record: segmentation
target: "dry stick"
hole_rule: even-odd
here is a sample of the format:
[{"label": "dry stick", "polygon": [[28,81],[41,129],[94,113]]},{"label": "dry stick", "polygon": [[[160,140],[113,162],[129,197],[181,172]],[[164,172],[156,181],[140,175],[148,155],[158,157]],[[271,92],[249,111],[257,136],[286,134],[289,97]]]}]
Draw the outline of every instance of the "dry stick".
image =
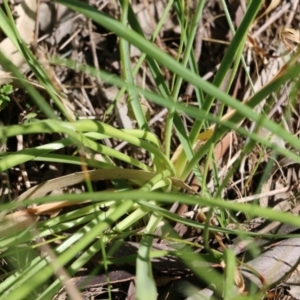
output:
[{"label": "dry stick", "polygon": [[[49,265],[51,265],[54,271],[55,276],[60,280],[70,298],[70,299],[75,300],[84,300],[83,299],[77,287],[71,279],[70,277],[62,265],[59,263],[56,255],[49,245],[39,238],[36,241],[41,243],[38,246],[39,249],[42,257],[48,261]],[[34,229],[34,235],[36,236],[40,236],[40,235],[37,229]]]},{"label": "dry stick", "polygon": [[288,20],[286,24],[286,26],[289,26],[292,22],[294,18],[296,10],[298,6],[299,0],[294,0],[292,8],[290,10]]},{"label": "dry stick", "polygon": [[[244,240],[239,242],[235,245],[232,248],[235,254],[237,255],[245,251],[247,247],[248,246],[254,242],[258,244],[261,242],[259,241],[263,241],[262,239],[254,240],[255,239],[252,239],[248,240]],[[273,221],[275,222],[272,222],[262,229],[257,232],[259,234],[266,234],[270,232],[282,224],[282,223],[278,221]],[[283,225],[283,227],[285,226],[286,228],[287,229],[283,228],[284,233],[287,234],[298,228],[291,226],[287,225],[287,226]],[[298,214],[300,210],[300,203],[299,205],[292,209],[291,212],[292,213],[294,214]]]},{"label": "dry stick", "polygon": [[[29,180],[27,170],[26,172],[25,164],[23,163],[21,164],[20,165],[20,170],[22,177],[24,181],[25,186],[27,189],[31,188],[31,185]],[[16,136],[17,140],[17,151],[20,151],[24,149],[23,136],[24,135],[18,135]],[[21,118],[22,118],[20,114],[19,119],[19,124],[21,124],[22,123]]]},{"label": "dry stick", "polygon": [[[36,51],[37,47],[37,42],[39,30],[39,14],[40,0],[37,0],[37,8],[35,14],[35,29],[34,38],[32,44],[33,47]],[[26,169],[25,170],[25,165],[23,162],[20,166],[21,175],[22,175],[24,182],[26,188],[28,189],[32,186],[31,185],[28,179],[28,175]],[[23,149],[23,137],[22,135],[18,135],[17,138],[18,143],[17,144],[17,151],[19,151]],[[19,123],[21,123],[21,120],[19,120]]]},{"label": "dry stick", "polygon": [[[85,101],[86,105],[89,110],[91,114],[91,116],[96,116],[96,112],[92,104],[86,91],[86,87],[82,85],[80,87],[82,94],[82,96],[81,96]],[[89,118],[91,118],[90,116]]]},{"label": "dry stick", "polygon": [[[283,104],[287,99],[287,95],[289,94],[289,90],[288,92],[284,93],[280,98],[274,105],[268,114],[268,119],[271,119],[275,113]],[[288,90],[291,88],[287,88]]]},{"label": "dry stick", "polygon": [[[152,28],[151,27],[151,31],[154,31],[157,26],[157,24],[154,18],[150,8],[149,3],[147,0],[142,0],[143,4],[143,5],[148,13],[148,16],[151,24],[150,24]],[[163,50],[166,48],[159,35],[157,35],[156,40],[157,45]],[[152,3],[154,11],[156,10],[155,3],[155,2]]]},{"label": "dry stick", "polygon": [[[88,31],[89,29],[91,48],[93,57],[93,61],[94,65],[97,70],[100,70],[97,53],[96,52],[96,48],[94,36],[92,30],[92,22],[90,18],[88,21]],[[102,102],[101,97],[103,96],[102,93],[103,86],[98,77],[96,77],[97,93],[97,97],[100,107],[104,107],[104,103]]]},{"label": "dry stick", "polygon": [[282,193],[287,192],[290,188],[288,185],[287,187],[271,191],[254,195],[249,196],[234,200],[233,200],[230,202],[243,203],[250,202],[264,197],[268,197],[276,195]]},{"label": "dry stick", "polygon": [[270,17],[257,31],[252,34],[252,37],[255,38],[257,37],[270,26],[273,22],[281,17],[285,12],[289,10],[290,6],[291,6],[290,3],[286,3],[281,9],[277,11],[273,14]]},{"label": "dry stick", "polygon": [[[60,51],[64,49],[68,44],[72,42],[77,35],[83,30],[80,29],[78,29],[65,41],[59,48]],[[76,18],[72,18],[75,20],[76,20]],[[78,16],[80,16],[79,14]]]},{"label": "dry stick", "polygon": [[32,44],[32,48],[33,46],[34,51],[36,51],[38,42],[39,28],[39,23],[40,7],[40,0],[37,0],[36,18],[35,23],[35,27],[34,38]]},{"label": "dry stick", "polygon": [[[20,163],[20,170],[22,177],[24,181],[25,186],[27,189],[31,188],[31,186],[30,182],[28,178],[28,174],[26,170],[25,165],[23,162],[21,165]],[[22,151],[20,150],[24,149],[23,144],[23,136],[21,135],[17,135],[17,137],[16,137],[18,142],[17,145],[17,151]]]}]

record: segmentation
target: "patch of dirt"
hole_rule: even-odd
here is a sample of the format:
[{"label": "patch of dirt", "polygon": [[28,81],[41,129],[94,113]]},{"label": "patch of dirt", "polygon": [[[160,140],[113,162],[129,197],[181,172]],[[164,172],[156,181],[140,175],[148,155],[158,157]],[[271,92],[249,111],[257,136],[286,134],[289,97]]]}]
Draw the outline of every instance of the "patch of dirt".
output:
[{"label": "patch of dirt", "polygon": [[[289,211],[296,205],[299,192],[299,166],[282,157],[274,157],[270,151],[257,145],[250,153],[241,151],[247,140],[235,133],[230,139],[230,145],[222,155],[218,164],[218,171],[223,179],[228,174],[228,170],[234,170],[228,184],[221,192],[222,197],[238,202],[257,201],[260,205],[279,208],[281,203],[287,203]],[[40,51],[47,62],[49,54],[66,57],[120,76],[120,59],[118,45],[118,37],[83,16],[50,1],[41,1],[34,40],[28,41],[32,46],[32,51],[38,58]],[[127,100],[124,96],[117,109],[108,114],[106,113],[119,91],[91,76],[46,63],[55,84],[67,99],[67,105],[74,118],[91,118],[103,121],[117,128],[131,129],[137,126],[126,113],[119,113],[123,108],[128,106]],[[268,13],[252,25],[244,52],[244,57],[256,90],[278,72],[283,59],[277,56],[287,50],[280,41],[278,34],[283,27],[290,27],[299,30],[300,8],[297,1],[282,1]],[[230,30],[220,1],[210,0],[206,1],[194,48],[200,75],[211,82],[232,38]],[[7,174],[1,174],[1,185],[8,190],[11,198],[16,198],[30,187],[50,179],[80,171],[80,167],[32,161],[20,167],[11,168]],[[299,117],[298,90],[293,104],[289,103],[289,93],[281,91],[273,101],[266,104],[264,113],[277,122],[283,122],[286,129],[297,136],[300,128]],[[24,90],[16,87],[12,95],[12,101],[5,110],[0,111],[0,120],[3,125],[20,124],[27,121],[28,115],[33,114],[35,119],[44,119],[45,115],[39,110]],[[164,281],[160,290],[159,299],[191,299],[179,294],[178,286],[196,286],[200,290],[204,287],[196,285],[189,270],[179,270],[180,261],[176,261],[178,269],[172,271],[170,266],[166,267],[167,272],[157,271],[157,276]],[[149,38],[161,16],[161,10],[166,6],[167,0],[153,1],[131,1],[145,35]],[[173,9],[155,42],[158,47],[172,56],[176,58],[180,40],[180,26]],[[130,299],[129,295],[134,295],[134,275],[129,266],[121,270],[110,270],[111,286],[117,290],[112,299]],[[20,140],[10,138],[2,145],[3,151],[14,152],[23,148],[35,147],[56,141],[61,135],[40,134],[23,136]],[[162,140],[164,135],[166,110],[145,100],[152,131]],[[238,76],[234,80],[229,92],[233,96],[242,101],[251,94],[249,81],[242,66],[239,66]],[[133,157],[147,164],[149,159],[145,152],[116,140],[104,141],[108,146],[119,149]],[[95,1],[89,0],[89,4],[114,18],[120,18],[120,8],[117,1]],[[247,215],[227,212],[232,222],[228,227],[241,223],[249,230],[263,230],[268,223],[265,219],[257,228]],[[240,24],[248,1],[232,1],[226,1],[235,27]],[[202,244],[201,232],[176,224],[172,224],[180,236],[192,242]],[[104,299],[107,295],[105,284],[84,287],[85,299]],[[137,83],[151,89],[155,85],[145,63],[135,78]],[[181,89],[182,100],[192,105],[196,103],[194,89],[187,83],[183,83]],[[211,247],[220,247],[219,241],[227,245],[236,245],[238,242],[235,236],[230,240],[216,233],[209,240]],[[204,222],[194,211],[194,207],[171,207],[184,217]],[[214,189],[214,173],[210,172],[207,181],[211,194],[218,193]],[[35,76],[28,68],[20,63],[28,80],[35,83]],[[131,63],[135,64],[140,54],[139,49],[131,48]],[[217,116],[220,111],[221,103],[216,101],[210,111]],[[56,151],[61,154],[73,153],[77,150],[71,147]],[[171,84],[172,76],[168,70],[163,70],[167,84]],[[109,183],[93,185],[95,191],[110,187]],[[196,1],[189,1],[189,11],[190,17],[194,12]],[[53,102],[47,93],[39,88],[42,96],[53,106]],[[246,119],[241,126],[251,131],[253,124]],[[179,141],[175,136],[172,141],[172,151],[177,148]],[[219,225],[219,215],[212,217],[211,225]],[[188,129],[194,121],[182,115]],[[262,15],[272,1],[267,1],[259,14]],[[84,185],[74,186],[74,191],[86,190]],[[226,90],[226,82],[229,82],[230,73],[221,89]],[[288,290],[281,280],[281,290]],[[196,189],[200,190],[198,181],[194,181]],[[273,299],[282,299],[275,293]],[[263,137],[267,138],[269,133],[263,132]],[[120,277],[114,281],[116,271]],[[83,276],[89,273],[88,265]],[[235,254],[243,255],[244,249]],[[26,178],[22,174],[22,170],[26,170]],[[260,197],[253,197],[260,191]],[[265,176],[269,176],[268,180],[262,180]],[[286,143],[278,140],[274,143]],[[4,194],[3,201],[8,201]],[[5,33],[1,38],[5,41]],[[225,106],[224,113],[229,110]]]}]

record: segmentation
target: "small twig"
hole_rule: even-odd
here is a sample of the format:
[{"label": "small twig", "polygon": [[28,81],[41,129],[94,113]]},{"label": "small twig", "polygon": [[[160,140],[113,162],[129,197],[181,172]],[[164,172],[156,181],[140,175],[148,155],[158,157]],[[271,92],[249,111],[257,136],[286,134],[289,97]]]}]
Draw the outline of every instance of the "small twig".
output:
[{"label": "small twig", "polygon": [[40,8],[39,10],[40,6],[40,0],[37,0],[37,4],[36,15],[35,25],[34,38],[32,42],[32,46],[34,50],[35,51],[36,51],[38,43],[39,29],[39,20]]},{"label": "small twig", "polygon": [[232,200],[233,202],[240,203],[244,203],[256,200],[264,197],[268,197],[276,195],[282,193],[287,192],[290,188],[288,185],[287,187],[280,189],[275,190],[264,193],[262,193],[241,198],[236,200]]},{"label": "small twig", "polygon": [[[100,70],[98,58],[96,50],[95,40],[94,38],[92,26],[92,22],[89,18],[88,23],[88,27],[90,38],[90,42],[94,65],[97,70]],[[96,80],[97,90],[97,96],[98,102],[102,108],[103,106],[104,108],[104,104],[102,100],[101,93],[101,92],[103,88],[102,84],[97,76]]]},{"label": "small twig", "polygon": [[270,16],[270,18],[266,20],[267,21],[263,23],[262,26],[259,27],[257,31],[252,34],[252,37],[255,38],[256,38],[270,26],[276,20],[280,18],[284,13],[288,11],[291,5],[290,3],[287,3],[280,9]]},{"label": "small twig", "polygon": [[299,0],[294,0],[292,7],[289,12],[289,16],[287,22],[286,21],[286,26],[289,26],[292,22],[294,18],[296,10],[298,6]]}]

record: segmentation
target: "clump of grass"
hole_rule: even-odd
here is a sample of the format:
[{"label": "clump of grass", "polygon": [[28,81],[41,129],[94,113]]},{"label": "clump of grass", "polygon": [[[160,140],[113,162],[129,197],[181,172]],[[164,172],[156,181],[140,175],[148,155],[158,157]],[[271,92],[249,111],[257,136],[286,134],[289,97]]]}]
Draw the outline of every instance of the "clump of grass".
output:
[{"label": "clump of grass", "polygon": [[[193,53],[193,44],[199,23],[202,17],[205,1],[199,1],[192,16],[187,14],[187,4],[177,1],[169,1],[164,14],[150,40],[145,38],[134,13],[128,1],[120,1],[121,9],[120,22],[80,1],[59,0],[58,2],[83,15],[115,34],[118,38],[122,73],[117,76],[71,60],[59,57],[49,57],[50,63],[90,75],[108,84],[119,88],[119,93],[111,107],[107,109],[106,116],[111,116],[118,100],[126,93],[131,112],[136,122],[136,129],[118,129],[104,121],[76,119],[64,106],[59,92],[44,68],[39,63],[31,51],[17,35],[8,6],[2,14],[8,16],[3,21],[9,38],[15,41],[35,76],[53,102],[52,107],[31,84],[25,81],[19,70],[0,53],[0,63],[17,78],[18,85],[28,93],[39,111],[43,113],[43,119],[0,127],[0,136],[3,144],[13,137],[40,134],[59,134],[61,138],[52,142],[26,148],[12,153],[6,152],[1,153],[0,170],[8,174],[12,168],[32,161],[81,166],[82,172],[64,176],[41,183],[19,196],[1,204],[2,218],[0,246],[3,259],[9,261],[8,268],[3,269],[0,299],[51,299],[67,281],[66,272],[70,278],[100,252],[103,258],[91,273],[95,274],[101,270],[108,272],[111,262],[107,247],[109,243],[118,240],[138,238],[139,246],[135,260],[136,299],[145,299],[145,290],[149,299],[157,299],[157,288],[151,266],[152,244],[155,238],[173,242],[179,251],[165,251],[159,255],[165,256],[171,254],[182,260],[193,273],[206,283],[214,282],[218,293],[226,299],[232,299],[235,269],[239,262],[229,250],[221,251],[211,248],[209,233],[219,234],[252,235],[240,230],[229,230],[225,226],[233,221],[238,222],[235,211],[251,218],[256,216],[298,226],[300,222],[296,216],[251,204],[240,204],[222,198],[233,175],[240,166],[242,158],[230,167],[222,180],[218,175],[218,166],[214,156],[214,150],[226,134],[233,131],[248,140],[241,149],[241,158],[246,156],[259,144],[272,151],[274,157],[281,154],[294,162],[300,162],[300,158],[294,151],[276,144],[254,131],[250,131],[239,125],[246,118],[277,136],[296,149],[300,149],[300,141],[280,125],[269,119],[262,113],[255,112],[254,108],[280,90],[281,86],[297,77],[299,72],[297,66],[289,66],[276,78],[242,102],[231,96],[229,92],[239,66],[244,64],[243,53],[248,32],[255,19],[263,1],[250,1],[243,19],[226,51],[221,63],[211,84],[201,77]],[[154,41],[169,13],[174,7],[181,29],[179,53],[176,60],[155,46]],[[169,109],[162,139],[153,133],[141,101],[141,95],[156,106]],[[174,202],[196,208],[209,207],[207,217],[195,220],[185,218],[168,210]],[[202,230],[203,235],[202,245],[189,242],[178,235],[169,224],[180,223],[187,227]],[[105,139],[124,141],[145,153],[149,161],[142,161],[131,155],[104,145]],[[147,64],[156,85],[152,90],[135,85],[135,75],[143,63]],[[183,82],[194,85],[198,105],[196,108],[178,101]],[[212,263],[224,261],[227,266],[224,292],[222,276],[212,269],[199,269],[194,266],[193,261]],[[54,189],[61,189],[85,182],[85,189],[80,193],[46,196]],[[129,45],[139,48],[142,53],[133,70],[130,61]],[[194,174],[201,186],[200,191],[195,191],[186,183],[190,174]],[[92,183],[99,180],[108,180],[111,187],[97,192]],[[227,114],[213,115],[210,108],[219,100]],[[25,216],[16,216],[13,221],[8,217],[15,209],[28,207]],[[194,121],[192,126],[188,131],[183,122],[181,115],[186,115]],[[67,148],[78,151],[80,155],[60,154],[57,150]],[[171,143],[174,134],[181,145],[172,154]],[[172,84],[168,84],[164,79],[163,67],[172,74]],[[51,203],[53,211],[73,205],[71,210],[64,210],[56,216],[46,205]],[[208,185],[208,179],[212,171],[214,193]],[[167,231],[159,237],[157,228],[165,225]],[[219,226],[213,226],[210,218],[215,213]],[[232,72],[225,90],[220,88],[228,77],[228,72]],[[195,254],[194,247],[205,247],[202,254]],[[51,217],[47,220],[37,220],[44,212]],[[226,4],[221,1],[229,22],[232,27]],[[101,161],[97,160],[97,155],[101,155]]]}]

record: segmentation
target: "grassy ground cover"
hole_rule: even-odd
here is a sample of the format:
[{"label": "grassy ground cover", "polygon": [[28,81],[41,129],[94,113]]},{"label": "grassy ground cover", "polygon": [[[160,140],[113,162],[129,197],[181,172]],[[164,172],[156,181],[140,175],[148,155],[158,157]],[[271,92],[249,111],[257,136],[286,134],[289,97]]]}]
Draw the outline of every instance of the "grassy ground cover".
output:
[{"label": "grassy ground cover", "polygon": [[[274,268],[283,275],[274,279],[254,267],[251,260],[260,258],[264,249],[259,246],[262,239],[272,242],[282,239],[295,239],[300,222],[298,212],[299,138],[299,106],[298,102],[300,39],[295,26],[297,22],[297,0],[284,3],[257,1],[161,1],[162,8],[146,1],[113,1],[109,4],[92,1],[59,0],[45,5],[57,13],[51,32],[44,26],[42,2],[25,10],[28,0],[15,14],[17,6],[3,1],[0,11],[0,22],[4,40],[11,42],[12,53],[20,54],[21,64],[0,45],[0,63],[3,69],[0,93],[0,167],[1,175],[0,232],[1,266],[0,299],[135,299],[263,299],[269,297],[280,299],[278,287],[299,263],[297,252],[289,270],[284,271],[272,260],[263,269]],[[17,18],[33,23],[32,41],[26,41]],[[150,33],[140,15],[140,11],[147,12],[152,28]],[[58,40],[57,28],[66,30],[71,22],[72,27],[63,39]],[[245,279],[245,272],[250,272],[260,283]],[[68,18],[60,22],[57,15],[60,8]],[[278,226],[288,226],[292,230],[278,231]],[[247,247],[238,243],[247,242]]]}]

